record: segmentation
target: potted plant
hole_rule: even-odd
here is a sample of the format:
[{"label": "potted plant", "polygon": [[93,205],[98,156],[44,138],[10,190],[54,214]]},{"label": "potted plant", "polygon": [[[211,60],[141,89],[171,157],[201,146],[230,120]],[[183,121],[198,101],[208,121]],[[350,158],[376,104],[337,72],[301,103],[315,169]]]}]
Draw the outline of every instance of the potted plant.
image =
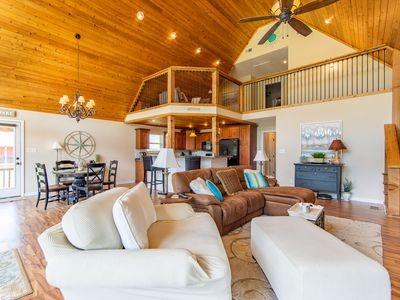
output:
[{"label": "potted plant", "polygon": [[352,195],[351,190],[352,192],[353,186],[352,181],[347,178],[345,178],[343,185],[343,191],[342,196],[343,200],[348,201],[349,201]]},{"label": "potted plant", "polygon": [[314,152],[312,155],[313,158],[313,162],[316,163],[322,163],[324,162],[325,154],[326,153],[320,152]]}]

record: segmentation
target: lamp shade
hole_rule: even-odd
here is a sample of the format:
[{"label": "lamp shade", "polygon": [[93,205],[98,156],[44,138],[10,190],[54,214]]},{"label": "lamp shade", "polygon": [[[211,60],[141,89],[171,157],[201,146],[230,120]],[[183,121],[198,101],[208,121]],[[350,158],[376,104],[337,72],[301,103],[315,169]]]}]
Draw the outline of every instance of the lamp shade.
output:
[{"label": "lamp shade", "polygon": [[340,139],[336,139],[334,140],[333,140],[329,148],[329,150],[337,151],[342,150],[348,149],[346,147]]},{"label": "lamp shade", "polygon": [[59,142],[57,142],[57,141],[53,143],[52,148],[54,150],[58,150],[62,149],[62,147]]},{"label": "lamp shade", "polygon": [[269,159],[263,150],[257,150],[256,157],[255,155],[254,161],[257,162],[261,162],[268,161]]},{"label": "lamp shade", "polygon": [[170,148],[162,148],[159,153],[154,163],[153,162],[153,167],[164,168],[179,168],[179,165],[175,157],[174,149]]}]

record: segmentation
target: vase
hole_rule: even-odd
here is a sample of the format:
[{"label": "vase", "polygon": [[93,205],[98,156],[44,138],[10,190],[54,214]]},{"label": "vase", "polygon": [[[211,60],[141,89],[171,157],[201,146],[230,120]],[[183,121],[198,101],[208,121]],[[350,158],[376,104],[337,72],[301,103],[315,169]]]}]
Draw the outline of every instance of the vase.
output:
[{"label": "vase", "polygon": [[343,192],[342,195],[342,197],[344,201],[349,201],[352,195],[352,193],[350,192]]}]

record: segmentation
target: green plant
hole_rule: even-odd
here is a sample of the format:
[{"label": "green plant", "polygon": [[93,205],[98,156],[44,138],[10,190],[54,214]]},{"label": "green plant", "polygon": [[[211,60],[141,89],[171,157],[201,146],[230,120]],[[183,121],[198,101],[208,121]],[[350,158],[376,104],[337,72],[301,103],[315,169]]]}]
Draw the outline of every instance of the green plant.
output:
[{"label": "green plant", "polygon": [[343,185],[343,191],[347,193],[350,193],[351,192],[353,188],[353,184],[351,180],[348,180],[348,178],[345,178]]},{"label": "green plant", "polygon": [[100,154],[95,154],[95,161],[96,163],[100,162],[101,158]]},{"label": "green plant", "polygon": [[325,153],[321,152],[314,152],[312,155],[313,158],[317,159],[321,159],[325,158]]}]

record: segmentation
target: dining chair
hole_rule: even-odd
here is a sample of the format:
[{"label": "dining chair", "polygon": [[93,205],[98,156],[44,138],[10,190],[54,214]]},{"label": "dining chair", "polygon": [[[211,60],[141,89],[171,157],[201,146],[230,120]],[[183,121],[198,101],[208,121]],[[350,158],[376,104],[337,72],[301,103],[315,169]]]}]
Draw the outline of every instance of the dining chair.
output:
[{"label": "dining chair", "polygon": [[[46,210],[49,202],[58,201],[60,200],[60,191],[67,191],[68,187],[66,185],[58,184],[53,185],[49,185],[47,173],[45,164],[37,163],[35,165],[35,171],[37,180],[38,192],[36,207],[38,207],[40,201],[45,199],[45,210]],[[44,194],[44,198],[41,198],[42,193]],[[50,195],[50,193],[57,193],[54,195]]]},{"label": "dining chair", "polygon": [[75,193],[75,201],[77,202],[79,199],[79,191],[85,191],[85,199],[87,199],[91,191],[94,196],[96,193],[96,191],[103,191],[103,187],[105,170],[106,163],[89,163],[87,166],[87,172],[85,178],[85,182],[83,186],[73,183],[72,187]]},{"label": "dining chair", "polygon": [[[75,169],[77,166],[75,162],[76,161],[68,160],[59,160],[61,161],[56,161],[55,168],[54,168],[56,171],[61,170],[68,170]],[[58,184],[62,184],[70,186],[73,182],[74,181],[74,177],[64,177],[56,176],[56,181]]]},{"label": "dining chair", "polygon": [[118,161],[116,160],[111,160],[110,163],[108,173],[108,179],[103,182],[103,189],[105,185],[106,186],[108,187],[107,190],[111,189],[111,185],[112,185],[114,189],[116,186],[116,178],[118,166]]}]

